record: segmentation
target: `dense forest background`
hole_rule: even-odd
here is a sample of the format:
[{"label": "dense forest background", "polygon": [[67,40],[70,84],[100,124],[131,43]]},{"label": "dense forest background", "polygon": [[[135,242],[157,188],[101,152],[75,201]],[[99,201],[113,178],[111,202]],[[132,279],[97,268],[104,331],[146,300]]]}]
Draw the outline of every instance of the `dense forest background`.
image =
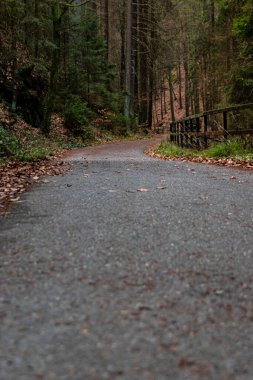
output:
[{"label": "dense forest background", "polygon": [[64,116],[65,127],[74,135],[81,136],[85,139],[93,138],[97,129],[110,129],[113,133],[127,134],[132,130],[140,129],[146,131],[160,123],[166,114],[175,120],[175,100],[178,104],[183,116],[225,105],[253,102],[253,0],[247,0],[89,0],[5,0],[0,2],[0,100],[9,106],[11,111],[22,116],[26,122],[48,135],[52,128],[52,115],[54,111]]}]

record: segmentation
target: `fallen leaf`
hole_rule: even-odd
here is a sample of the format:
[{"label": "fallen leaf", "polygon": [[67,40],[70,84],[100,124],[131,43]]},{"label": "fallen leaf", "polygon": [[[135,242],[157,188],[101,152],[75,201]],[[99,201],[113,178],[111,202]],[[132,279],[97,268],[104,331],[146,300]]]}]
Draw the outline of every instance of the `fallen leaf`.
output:
[{"label": "fallen leaf", "polygon": [[82,330],[82,334],[86,336],[89,335],[89,329],[86,327],[85,326]]},{"label": "fallen leaf", "polygon": [[149,190],[145,188],[141,188],[136,190],[139,192],[148,192]]},{"label": "fallen leaf", "polygon": [[163,190],[167,188],[166,186],[160,186],[156,188],[159,190]]}]

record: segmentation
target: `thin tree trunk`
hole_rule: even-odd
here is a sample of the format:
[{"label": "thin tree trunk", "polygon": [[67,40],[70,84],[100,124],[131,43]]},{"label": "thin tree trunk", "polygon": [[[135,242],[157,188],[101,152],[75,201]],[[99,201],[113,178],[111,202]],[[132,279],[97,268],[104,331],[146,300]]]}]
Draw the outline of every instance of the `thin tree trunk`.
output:
[{"label": "thin tree trunk", "polygon": [[13,58],[11,63],[12,69],[12,84],[13,82],[12,89],[12,100],[11,109],[13,113],[16,113],[17,107],[17,82],[16,84],[17,76],[17,34],[14,16],[15,12],[15,3],[12,4],[12,10],[11,25],[11,37],[12,35],[11,44],[11,50]]},{"label": "thin tree trunk", "polygon": [[185,51],[184,57],[184,61],[185,85],[185,115],[186,117],[189,116],[189,81],[189,74],[188,59],[188,55]]},{"label": "thin tree trunk", "polygon": [[53,42],[56,47],[52,53],[52,57],[50,75],[50,80],[48,92],[45,102],[44,107],[44,114],[42,126],[42,132],[46,135],[48,135],[50,131],[51,117],[53,111],[57,89],[57,85],[60,62],[61,36],[60,32],[62,20],[62,15],[59,16],[59,10],[58,5],[54,4],[51,6],[53,21]]},{"label": "thin tree trunk", "polygon": [[104,32],[106,44],[106,57],[107,61],[109,61],[109,57],[110,41],[109,42],[110,35],[109,18],[109,0],[104,0]]},{"label": "thin tree trunk", "polygon": [[121,11],[120,22],[120,26],[121,46],[121,50],[120,69],[120,88],[123,89],[124,87],[125,82],[126,78],[125,79],[126,69],[126,59],[125,48],[126,38],[125,30],[126,26],[125,15],[125,11],[123,11],[122,13]]},{"label": "thin tree trunk", "polygon": [[162,121],[164,117],[163,102],[163,82],[161,82],[160,85],[160,99],[161,115],[161,121]]},{"label": "thin tree trunk", "polygon": [[210,0],[211,14],[211,28],[213,34],[215,30],[215,2],[214,0]]},{"label": "thin tree trunk", "polygon": [[171,69],[169,69],[168,78],[169,85],[170,101],[171,120],[174,121],[175,121],[175,117],[174,104],[174,96],[173,87],[172,74]]},{"label": "thin tree trunk", "polygon": [[[39,54],[39,32],[37,27],[36,30],[37,28],[36,33],[37,31],[34,41],[34,55],[36,59],[38,58]],[[35,18],[39,19],[39,0],[34,0],[34,12]]]},{"label": "thin tree trunk", "polygon": [[139,122],[144,125],[148,123],[149,107],[149,101],[148,80],[149,82],[148,73],[148,50],[149,46],[148,35],[149,24],[148,15],[148,0],[143,0],[139,5],[139,12],[138,43],[138,58],[139,90]]},{"label": "thin tree trunk", "polygon": [[166,77],[163,77],[163,96],[164,110],[165,114],[167,114],[167,110],[166,95]]},{"label": "thin tree trunk", "polygon": [[195,114],[199,114],[200,110],[200,97],[199,93],[198,82],[197,78],[194,78],[193,85],[194,102],[194,112]]},{"label": "thin tree trunk", "polygon": [[[126,93],[125,96],[125,107],[124,109],[125,115],[128,119],[132,114],[133,109],[132,104],[131,81],[132,67],[132,13],[132,0],[127,0],[127,16],[126,37],[126,65],[125,86]],[[130,126],[128,122],[127,129],[128,127],[129,130]]]},{"label": "thin tree trunk", "polygon": [[155,109],[156,107],[156,101],[154,102],[154,98],[153,93],[155,86],[154,74],[155,54],[155,40],[156,36],[155,25],[154,0],[150,0],[149,3],[149,7],[150,11],[149,13],[150,25],[149,30],[150,28],[150,33],[149,40],[150,38],[149,47],[149,54],[150,56],[148,70],[149,85],[148,106],[148,123],[149,129],[152,129],[153,121],[153,103],[155,103]]},{"label": "thin tree trunk", "polygon": [[[28,24],[29,23],[25,22],[24,27],[24,42],[27,49],[28,47],[29,35]],[[27,17],[28,17],[29,13],[29,7],[28,0],[24,0],[24,16]]]},{"label": "thin tree trunk", "polygon": [[178,83],[179,99],[179,108],[181,109],[183,108],[182,91],[182,83],[181,66],[181,62],[179,62],[178,69]]},{"label": "thin tree trunk", "polygon": [[[126,36],[127,40],[126,61],[126,84],[125,107],[125,117],[129,118],[134,116],[134,102],[135,88],[136,66],[136,42],[137,20],[137,5],[136,0],[128,0],[127,9],[127,29]],[[130,123],[128,123],[128,130],[130,127]]]}]

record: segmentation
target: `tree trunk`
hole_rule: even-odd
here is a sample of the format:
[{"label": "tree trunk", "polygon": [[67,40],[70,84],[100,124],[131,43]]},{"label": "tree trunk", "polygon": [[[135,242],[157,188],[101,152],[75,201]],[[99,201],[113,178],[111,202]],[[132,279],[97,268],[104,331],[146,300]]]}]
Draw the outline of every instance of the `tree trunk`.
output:
[{"label": "tree trunk", "polygon": [[[135,75],[136,53],[136,39],[137,17],[137,5],[136,0],[128,0],[127,5],[127,29],[126,34],[127,42],[126,40],[127,45],[126,54],[126,83],[125,87],[126,91],[125,100],[125,117],[129,118],[134,116],[134,105],[135,83]],[[129,122],[127,128],[130,129],[130,124]]]},{"label": "tree trunk", "polygon": [[185,115],[186,117],[189,116],[189,106],[190,108],[189,99],[189,74],[188,59],[188,55],[186,51],[185,50],[184,57],[184,64],[185,88]]},{"label": "tree trunk", "polygon": [[126,69],[126,60],[125,47],[126,39],[125,30],[126,26],[125,13],[125,9],[122,13],[121,11],[120,20],[120,27],[121,45],[121,49],[120,68],[120,88],[123,89],[124,89],[125,82],[126,78],[125,79]]},{"label": "tree trunk", "polygon": [[[124,112],[125,110],[125,115],[128,119],[131,115],[132,113],[132,104],[131,83],[131,68],[132,60],[131,62],[132,44],[132,0],[127,0],[127,16],[126,37],[126,65],[125,86],[125,92],[126,90],[125,99],[125,105]],[[127,127],[129,128],[129,124]]]},{"label": "tree trunk", "polygon": [[175,121],[175,117],[174,104],[174,96],[173,87],[172,74],[171,69],[169,69],[168,78],[169,85],[170,101],[171,120],[171,121]]},{"label": "tree trunk", "polygon": [[181,62],[179,62],[178,67],[178,83],[179,99],[179,108],[181,109],[183,108],[182,91],[182,83],[181,66]]},{"label": "tree trunk", "polygon": [[164,110],[165,114],[167,114],[167,110],[166,95],[166,77],[164,77],[163,80],[163,96]]},{"label": "tree trunk", "polygon": [[11,42],[12,62],[11,60],[12,78],[12,98],[11,111],[16,114],[17,106],[17,82],[16,84],[17,78],[17,31],[15,23],[15,16],[14,18],[15,12],[15,3],[14,3],[12,4],[11,5],[12,10],[11,25],[10,23],[11,29],[11,35],[12,37]]},{"label": "tree trunk", "polygon": [[138,35],[138,62],[139,84],[139,123],[145,125],[148,121],[148,112],[149,104],[148,97],[149,99],[148,90],[148,27],[149,29],[148,20],[148,0],[143,0],[139,6],[139,12]]},{"label": "tree trunk", "polygon": [[[148,67],[149,87],[148,109],[148,123],[149,129],[152,129],[153,121],[153,103],[157,104],[155,103],[157,102],[153,102],[153,92],[155,87],[154,84],[154,74],[155,52],[155,39],[156,37],[155,22],[154,1],[155,0],[149,0],[149,7],[150,11],[149,13],[150,27],[149,25],[150,32],[148,50],[149,48],[149,57],[150,55]],[[155,108],[156,110],[156,105]]]},{"label": "tree trunk", "polygon": [[[34,41],[34,55],[36,59],[38,58],[39,54],[39,33],[38,28],[35,29],[37,29],[36,33],[37,31]],[[34,0],[34,14],[35,18],[39,19],[39,0]]]},{"label": "tree trunk", "polygon": [[[29,44],[28,42],[29,40],[30,35],[29,37],[29,32],[27,20],[24,25],[24,43],[27,49]],[[24,17],[28,17],[29,13],[29,5],[28,0],[24,0]]]},{"label": "tree trunk", "polygon": [[211,28],[213,34],[215,30],[215,2],[214,0],[210,0],[211,14]]},{"label": "tree trunk", "polygon": [[106,44],[106,57],[107,61],[109,61],[109,57],[110,41],[109,42],[110,35],[109,18],[109,0],[104,0],[104,33]]},{"label": "tree trunk", "polygon": [[161,80],[160,87],[160,99],[161,115],[161,121],[163,121],[164,116],[163,101],[163,83]]},{"label": "tree trunk", "polygon": [[45,135],[49,135],[50,130],[51,118],[54,106],[57,90],[57,85],[60,63],[61,38],[60,30],[62,22],[62,18],[63,14],[60,14],[59,6],[55,4],[51,6],[53,21],[53,42],[56,47],[52,53],[52,57],[50,75],[50,81],[47,96],[45,100],[44,107],[44,114],[42,126],[42,131]]}]

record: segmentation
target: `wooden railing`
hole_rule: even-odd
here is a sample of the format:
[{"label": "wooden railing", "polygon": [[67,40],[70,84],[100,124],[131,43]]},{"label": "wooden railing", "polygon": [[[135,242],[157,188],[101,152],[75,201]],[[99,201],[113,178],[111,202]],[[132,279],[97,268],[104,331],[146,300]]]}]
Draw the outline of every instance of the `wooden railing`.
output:
[{"label": "wooden railing", "polygon": [[[207,148],[209,140],[226,139],[231,136],[253,136],[253,129],[230,129],[228,124],[228,114],[234,112],[240,112],[244,110],[253,109],[253,103],[244,104],[208,111],[176,121],[170,123],[170,138],[171,142],[184,147],[191,147],[193,146],[201,148],[202,147]],[[222,114],[222,122],[220,123],[216,120],[215,115]],[[253,119],[252,124],[253,126]]]}]

